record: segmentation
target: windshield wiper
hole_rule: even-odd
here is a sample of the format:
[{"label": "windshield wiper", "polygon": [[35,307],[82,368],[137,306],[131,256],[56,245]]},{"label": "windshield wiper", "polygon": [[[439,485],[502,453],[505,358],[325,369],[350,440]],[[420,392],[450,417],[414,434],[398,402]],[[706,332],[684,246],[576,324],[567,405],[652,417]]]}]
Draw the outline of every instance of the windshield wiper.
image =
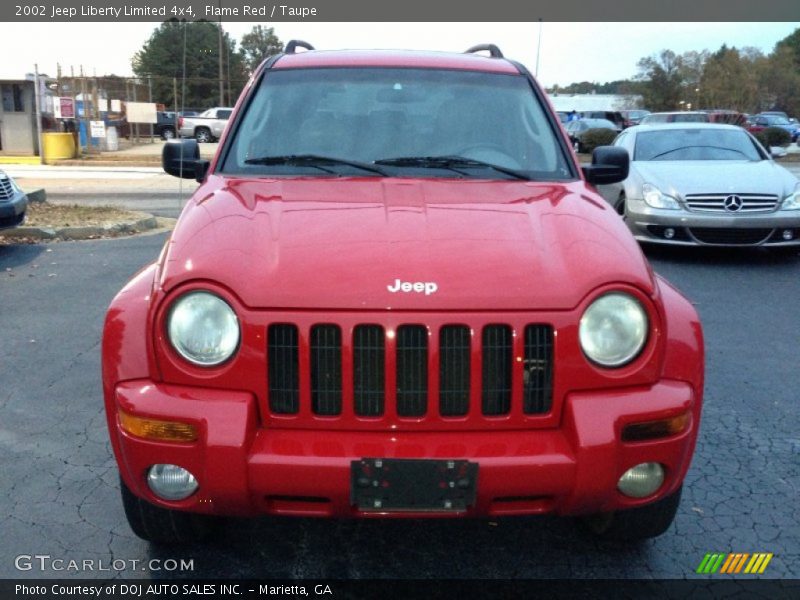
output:
[{"label": "windshield wiper", "polygon": [[467,174],[459,169],[472,168],[487,168],[510,176],[517,179],[530,180],[530,177],[521,171],[466,157],[445,155],[446,156],[413,156],[382,159],[373,162],[377,165],[382,165],[404,167],[435,168],[448,169],[463,174]]},{"label": "windshield wiper", "polygon": [[373,165],[366,163],[333,157],[310,154],[292,155],[288,155],[266,156],[247,159],[243,162],[247,164],[260,165],[281,165],[314,167],[329,173],[338,174],[335,170],[326,169],[324,165],[342,165],[349,166],[374,173],[384,176],[389,176],[385,171]]}]

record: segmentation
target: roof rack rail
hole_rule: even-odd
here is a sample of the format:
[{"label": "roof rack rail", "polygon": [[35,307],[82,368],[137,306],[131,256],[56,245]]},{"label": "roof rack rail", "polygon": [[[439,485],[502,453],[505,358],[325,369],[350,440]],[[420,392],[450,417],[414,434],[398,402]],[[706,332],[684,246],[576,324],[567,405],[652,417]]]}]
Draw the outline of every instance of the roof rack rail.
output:
[{"label": "roof rack rail", "polygon": [[300,40],[291,40],[285,45],[284,53],[288,54],[292,54],[296,53],[296,48],[300,47],[310,51],[315,49],[312,45],[307,42]]},{"label": "roof rack rail", "polygon": [[476,53],[482,51],[487,51],[490,53],[490,57],[495,58],[505,58],[502,52],[497,45],[493,44],[479,44],[474,46],[473,46],[466,50],[465,53]]}]

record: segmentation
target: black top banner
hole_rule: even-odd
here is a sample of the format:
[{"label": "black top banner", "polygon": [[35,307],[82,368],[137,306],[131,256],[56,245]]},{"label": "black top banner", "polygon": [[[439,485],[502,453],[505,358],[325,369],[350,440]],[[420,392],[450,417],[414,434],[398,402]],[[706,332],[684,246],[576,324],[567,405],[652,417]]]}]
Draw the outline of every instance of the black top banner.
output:
[{"label": "black top banner", "polygon": [[726,0],[722,2],[687,0],[615,0],[608,2],[588,0],[563,0],[544,2],[533,2],[521,0],[463,0],[457,1],[403,0],[399,2],[378,2],[372,0],[122,0],[19,0],[0,4],[0,22],[124,22],[161,21],[171,18],[194,20],[200,19],[249,22],[455,22],[582,21],[617,22],[655,21],[782,22],[800,21],[800,2],[796,0]]}]

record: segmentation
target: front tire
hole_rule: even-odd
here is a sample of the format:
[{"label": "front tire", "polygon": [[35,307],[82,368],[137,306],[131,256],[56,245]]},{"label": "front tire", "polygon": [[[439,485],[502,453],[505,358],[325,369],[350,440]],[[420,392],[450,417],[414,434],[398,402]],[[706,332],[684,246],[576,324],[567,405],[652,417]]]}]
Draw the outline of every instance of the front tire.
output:
[{"label": "front tire", "polygon": [[619,197],[617,202],[614,207],[615,211],[624,219],[626,218],[626,198],[623,192]]},{"label": "front tire", "polygon": [[198,128],[195,133],[195,138],[198,143],[209,143],[213,140],[210,129],[205,128]]},{"label": "front tire", "polygon": [[583,522],[593,534],[600,539],[631,542],[656,537],[664,533],[671,525],[676,515],[680,501],[682,489],[682,485],[673,493],[651,504],[635,508],[585,517]]},{"label": "front tire", "polygon": [[170,127],[164,127],[166,128],[162,129],[161,135],[162,139],[166,140],[170,140],[175,138],[175,132],[174,128]]},{"label": "front tire", "polygon": [[219,528],[219,521],[217,517],[161,508],[137,497],[133,493],[120,477],[120,486],[123,505],[126,517],[130,527],[136,535],[142,539],[158,545],[172,545],[196,543],[211,538]]}]

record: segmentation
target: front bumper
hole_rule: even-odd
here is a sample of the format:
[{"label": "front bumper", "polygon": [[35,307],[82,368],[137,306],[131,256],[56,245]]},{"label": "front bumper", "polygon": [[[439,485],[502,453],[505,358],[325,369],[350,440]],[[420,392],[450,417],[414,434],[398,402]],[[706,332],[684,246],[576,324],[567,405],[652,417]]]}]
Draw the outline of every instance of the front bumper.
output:
[{"label": "front bumper", "polygon": [[[115,454],[124,480],[134,493],[152,503],[169,508],[224,515],[286,514],[290,515],[364,517],[385,516],[466,516],[550,513],[578,515],[628,508],[652,502],[674,491],[681,484],[689,465],[697,434],[701,406],[689,384],[666,380],[649,387],[574,393],[567,396],[561,426],[553,429],[498,431],[326,431],[259,426],[256,402],[250,393],[157,384],[145,379],[118,384],[108,416]],[[363,512],[351,503],[351,462],[363,458],[465,459],[479,464],[476,502],[464,512]],[[185,444],[150,441],[132,436],[119,428],[117,410],[138,416],[191,423],[201,432],[198,441]],[[145,483],[147,469],[158,462],[176,464],[194,473],[200,489],[185,501],[167,502],[154,497]],[[665,482],[653,496],[639,500],[628,498],[616,491],[617,480],[628,468],[643,462],[660,462],[666,470]],[[626,443],[619,441],[623,425],[669,417],[691,412],[689,428],[674,436],[644,442]]]},{"label": "front bumper", "polygon": [[28,198],[23,192],[17,192],[12,198],[5,200],[0,200],[0,229],[15,227],[23,223],[28,204]]},{"label": "front bumper", "polygon": [[[712,214],[679,210],[652,209],[641,200],[628,199],[626,203],[626,221],[635,238],[639,241],[671,245],[736,246],[800,246],[800,211],[782,211],[748,214]],[[704,236],[699,233],[703,230],[731,231],[734,235],[738,229],[742,234],[738,240],[736,235],[726,236]],[[673,228],[677,234],[671,238],[664,237],[665,228]],[[782,234],[787,230],[792,231],[792,240],[784,240]],[[746,230],[763,232],[763,234],[746,235]]]}]

